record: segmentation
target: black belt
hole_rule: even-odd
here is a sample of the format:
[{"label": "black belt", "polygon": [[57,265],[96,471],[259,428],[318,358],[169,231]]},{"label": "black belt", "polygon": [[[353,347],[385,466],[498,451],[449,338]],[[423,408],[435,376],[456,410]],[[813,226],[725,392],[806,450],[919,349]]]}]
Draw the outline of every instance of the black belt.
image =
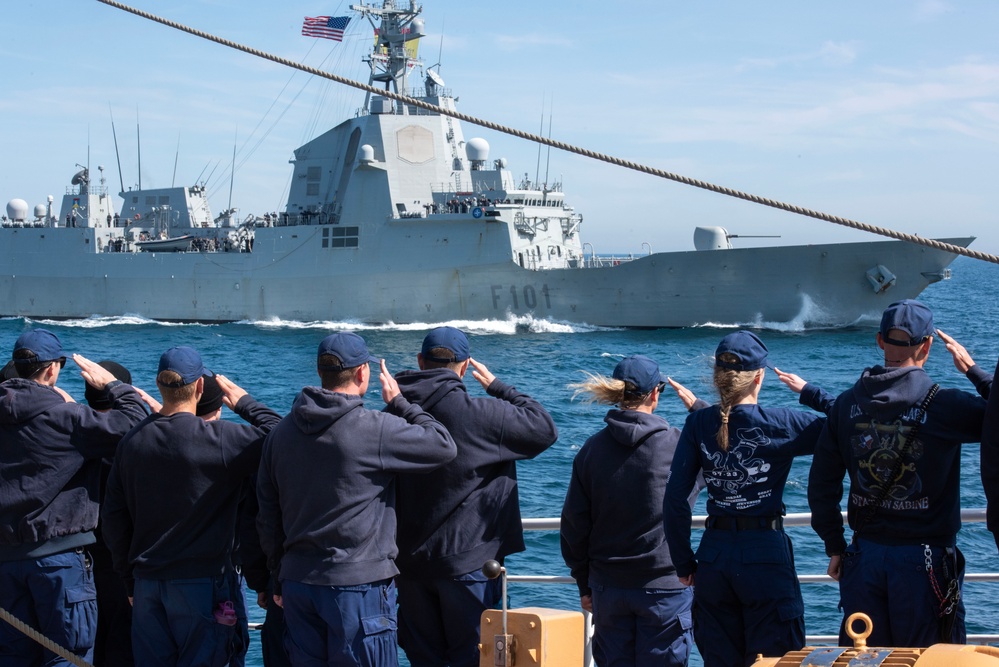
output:
[{"label": "black belt", "polygon": [[782,517],[778,516],[774,517],[746,517],[716,516],[708,516],[705,522],[705,527],[723,530],[782,530]]}]

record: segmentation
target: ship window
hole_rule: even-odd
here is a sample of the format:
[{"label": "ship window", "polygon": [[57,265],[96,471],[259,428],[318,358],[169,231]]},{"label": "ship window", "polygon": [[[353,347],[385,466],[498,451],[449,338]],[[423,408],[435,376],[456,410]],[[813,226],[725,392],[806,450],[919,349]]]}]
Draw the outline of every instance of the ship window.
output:
[{"label": "ship window", "polygon": [[133,196],[132,198],[132,202],[133,204],[137,204],[138,202],[138,198],[137,196]]},{"label": "ship window", "polygon": [[355,226],[351,227],[344,227],[324,228],[323,232],[322,247],[337,248],[351,247],[355,248],[359,246],[359,227]]},{"label": "ship window", "polygon": [[168,195],[166,196],[159,196],[158,201],[158,205],[169,205],[170,201],[170,197]]},{"label": "ship window", "polygon": [[145,199],[145,204],[148,206],[152,206],[156,205],[156,197],[154,196],[146,196]]},{"label": "ship window", "polygon": [[307,171],[307,181],[316,182],[321,180],[321,167],[317,166],[310,166]]},{"label": "ship window", "polygon": [[309,182],[306,186],[307,190],[306,195],[309,196],[318,196],[320,193],[320,184],[318,183]]}]

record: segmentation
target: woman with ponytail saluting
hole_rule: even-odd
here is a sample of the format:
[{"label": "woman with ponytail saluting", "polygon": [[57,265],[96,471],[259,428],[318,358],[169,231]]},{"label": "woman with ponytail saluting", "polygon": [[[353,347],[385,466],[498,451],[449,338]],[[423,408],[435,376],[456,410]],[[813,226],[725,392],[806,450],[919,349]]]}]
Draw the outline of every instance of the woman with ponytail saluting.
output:
[{"label": "woman with ponytail saluting", "polygon": [[[694,637],[706,667],[751,665],[758,655],[781,656],[804,645],[805,637],[802,599],[793,561],[792,546],[782,526],[784,488],[794,456],[811,455],[825,419],[813,412],[783,408],[762,408],[757,402],[768,361],[768,349],[754,333],[740,330],[723,338],[716,351],[713,378],[721,403],[695,412],[687,418],[675,453],[665,495],[664,518],[667,541],[680,582],[694,587]],[[691,510],[687,499],[701,471],[708,489],[706,528],[695,557],[690,545]],[[813,385],[797,386],[801,379],[775,370],[780,378],[794,389],[801,389],[802,404],[827,408],[828,394]]]}]

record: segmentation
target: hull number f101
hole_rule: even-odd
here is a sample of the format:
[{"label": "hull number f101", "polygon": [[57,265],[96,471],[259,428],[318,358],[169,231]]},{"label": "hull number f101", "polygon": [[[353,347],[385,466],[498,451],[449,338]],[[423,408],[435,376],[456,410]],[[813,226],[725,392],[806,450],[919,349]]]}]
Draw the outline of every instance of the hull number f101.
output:
[{"label": "hull number f101", "polygon": [[537,307],[540,300],[545,308],[551,308],[550,296],[547,284],[543,284],[539,291],[532,285],[525,285],[521,287],[513,285],[508,287],[501,285],[491,285],[491,292],[493,308],[497,310],[509,308],[518,309],[522,308],[533,309]]}]

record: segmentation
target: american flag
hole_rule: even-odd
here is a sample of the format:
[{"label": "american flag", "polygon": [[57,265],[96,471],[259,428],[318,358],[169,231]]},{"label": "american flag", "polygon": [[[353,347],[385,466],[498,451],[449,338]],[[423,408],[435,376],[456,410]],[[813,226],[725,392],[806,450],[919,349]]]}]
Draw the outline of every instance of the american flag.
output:
[{"label": "american flag", "polygon": [[345,16],[339,17],[321,16],[319,17],[306,17],[303,24],[302,35],[311,37],[324,38],[342,42],[345,29],[351,18]]}]

